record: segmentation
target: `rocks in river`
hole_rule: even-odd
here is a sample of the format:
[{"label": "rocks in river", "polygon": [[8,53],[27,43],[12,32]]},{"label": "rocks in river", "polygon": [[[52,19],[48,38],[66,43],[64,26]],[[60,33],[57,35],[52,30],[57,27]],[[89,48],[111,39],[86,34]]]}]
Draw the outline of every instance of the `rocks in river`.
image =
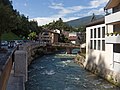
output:
[{"label": "rocks in river", "polygon": [[49,70],[51,71],[46,70],[41,74],[48,75],[54,75],[55,74],[54,70]]}]

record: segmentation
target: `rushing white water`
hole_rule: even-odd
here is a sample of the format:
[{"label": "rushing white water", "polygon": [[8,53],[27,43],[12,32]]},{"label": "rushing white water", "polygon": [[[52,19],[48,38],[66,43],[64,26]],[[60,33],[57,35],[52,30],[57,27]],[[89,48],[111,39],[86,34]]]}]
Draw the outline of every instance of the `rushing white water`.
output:
[{"label": "rushing white water", "polygon": [[46,75],[44,74],[49,75],[54,75],[55,74],[54,70],[49,70],[51,71],[46,70],[42,73],[42,74]]},{"label": "rushing white water", "polygon": [[89,72],[88,72],[77,64],[75,63],[74,62],[72,58],[58,57],[55,55],[48,55],[33,61],[29,68],[28,74],[29,76],[28,82],[26,84],[26,90],[120,90],[120,88],[117,87],[100,78],[93,74]]}]

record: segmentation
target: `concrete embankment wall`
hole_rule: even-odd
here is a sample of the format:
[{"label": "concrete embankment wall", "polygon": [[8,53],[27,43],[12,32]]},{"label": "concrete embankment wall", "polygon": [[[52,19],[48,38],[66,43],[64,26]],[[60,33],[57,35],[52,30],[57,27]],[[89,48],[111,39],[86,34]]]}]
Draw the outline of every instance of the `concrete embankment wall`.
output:
[{"label": "concrete embankment wall", "polygon": [[[19,46],[19,49],[15,51],[15,59],[14,63],[15,61],[14,66],[14,70],[15,76],[22,76],[24,78],[23,82],[25,83],[28,79],[28,73],[27,75],[28,71],[28,67],[33,60],[38,57],[48,53],[53,52],[58,49],[53,48],[53,49],[49,47],[44,46],[43,44],[41,47],[39,43],[26,43],[26,44]],[[23,88],[25,88],[24,86]]]},{"label": "concrete embankment wall", "polygon": [[[37,57],[43,54],[42,49],[44,46],[41,47],[39,43],[26,43],[24,44],[19,46],[18,50],[15,51],[14,58],[14,76],[17,77],[22,77],[23,79],[22,83],[25,84],[25,83],[28,79],[28,73],[27,75],[28,71],[28,66],[32,61],[33,60]],[[24,85],[20,88],[22,88],[22,90],[25,90],[25,85]],[[18,88],[16,88],[16,90],[20,89]]]},{"label": "concrete embankment wall", "polygon": [[27,75],[28,71],[28,65],[33,61],[31,60],[35,60],[33,59],[37,57],[41,54],[42,51],[39,45],[39,43],[26,43],[24,44],[19,46],[19,49],[15,51],[15,55],[14,68],[14,72],[15,76],[23,76],[24,80],[23,82],[26,82],[28,78],[28,73]]},{"label": "concrete embankment wall", "polygon": [[[95,54],[90,56],[89,54],[90,57],[86,57],[85,59],[85,57],[81,55],[77,55],[77,58],[76,56],[75,61],[81,65],[87,70],[105,79],[114,84],[118,86],[120,86],[120,73],[119,72],[115,72],[115,71],[111,69],[109,64],[110,63],[112,63],[108,61],[105,61],[104,54],[103,52],[103,55],[99,53],[95,53],[97,54],[94,53]],[[99,56],[98,54],[100,54],[100,56],[99,58],[94,56]],[[109,63],[108,63],[106,62],[109,62]]]}]

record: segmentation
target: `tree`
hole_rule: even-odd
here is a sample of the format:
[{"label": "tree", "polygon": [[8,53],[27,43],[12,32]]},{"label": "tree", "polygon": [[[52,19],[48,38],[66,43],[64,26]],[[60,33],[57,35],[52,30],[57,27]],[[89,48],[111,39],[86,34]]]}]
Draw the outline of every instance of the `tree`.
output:
[{"label": "tree", "polygon": [[60,17],[59,20],[51,22],[51,23],[44,25],[41,27],[46,28],[51,30],[54,29],[52,30],[58,29],[62,31],[62,30],[67,31],[74,31],[74,28],[73,27],[68,25],[64,22],[63,21]]},{"label": "tree", "polygon": [[35,40],[36,36],[37,36],[36,33],[37,32],[32,32],[28,35],[30,39],[31,40]]},{"label": "tree", "polygon": [[1,36],[4,32],[9,31],[15,28],[16,24],[16,16],[13,11],[13,10],[9,5],[5,5],[2,3],[0,3],[0,49],[1,47]]},{"label": "tree", "polygon": [[85,32],[86,28],[85,26],[79,26],[78,31],[79,32]]}]

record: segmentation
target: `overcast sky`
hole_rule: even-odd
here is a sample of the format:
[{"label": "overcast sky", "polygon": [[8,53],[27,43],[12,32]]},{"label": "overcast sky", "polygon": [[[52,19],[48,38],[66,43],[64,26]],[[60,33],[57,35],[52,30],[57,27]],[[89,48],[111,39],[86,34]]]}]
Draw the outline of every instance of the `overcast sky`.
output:
[{"label": "overcast sky", "polygon": [[30,20],[31,19],[37,20],[39,25],[43,25],[47,23],[52,22],[53,20],[57,20],[62,17],[63,21],[67,21],[79,18],[86,16],[92,15],[94,12],[96,15],[100,14],[104,14],[104,8],[107,3],[110,0],[11,0],[13,1],[13,5],[14,9],[17,9],[20,13],[26,15],[24,16],[29,16]]}]

